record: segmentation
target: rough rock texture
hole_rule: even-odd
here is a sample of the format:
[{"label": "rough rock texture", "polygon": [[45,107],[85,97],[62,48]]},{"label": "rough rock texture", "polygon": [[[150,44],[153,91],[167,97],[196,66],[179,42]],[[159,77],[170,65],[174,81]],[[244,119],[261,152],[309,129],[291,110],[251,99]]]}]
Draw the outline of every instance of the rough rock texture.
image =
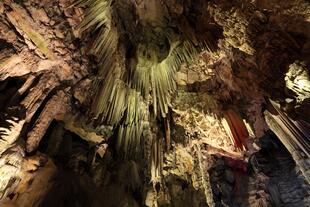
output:
[{"label": "rough rock texture", "polygon": [[[80,81],[90,76],[91,67],[88,67],[88,60],[81,58],[83,52],[75,36],[76,31],[72,28],[78,23],[78,19],[72,15],[79,11],[71,8],[71,14],[66,10],[67,15],[61,15],[69,4],[64,2],[32,1],[28,2],[1,1],[0,6],[1,38],[1,55],[0,66],[1,94],[1,106],[0,151],[2,164],[1,171],[2,178],[1,193],[2,199],[14,192],[14,188],[18,185],[19,181],[28,182],[27,168],[22,167],[28,159],[36,159],[35,153],[40,142],[53,120],[64,120],[64,115],[71,112],[74,104],[74,92],[78,94]],[[34,167],[31,171],[35,171],[38,167]]]},{"label": "rough rock texture", "polygon": [[248,167],[246,163],[229,159],[231,158],[216,158],[216,163],[213,168],[210,169],[211,182],[214,187],[214,192],[217,196],[216,202],[217,202],[219,206],[251,206],[307,206],[309,202],[309,186],[302,177],[300,172],[288,152],[279,141],[275,135],[270,134],[263,137],[260,141],[261,150],[255,153],[250,157]]}]

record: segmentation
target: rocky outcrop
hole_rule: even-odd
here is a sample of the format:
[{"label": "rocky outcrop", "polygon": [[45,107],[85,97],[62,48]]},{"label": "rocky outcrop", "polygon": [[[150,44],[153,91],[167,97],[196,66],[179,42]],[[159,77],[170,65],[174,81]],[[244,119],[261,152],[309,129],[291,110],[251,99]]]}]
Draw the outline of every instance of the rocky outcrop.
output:
[{"label": "rocky outcrop", "polygon": [[[75,41],[77,33],[73,27],[78,23],[73,14],[79,11],[65,9],[71,2],[56,3],[35,1],[29,2],[17,2],[8,0],[0,2],[1,42],[1,53],[0,66],[1,91],[5,92],[1,98],[0,153],[0,159],[3,164],[1,168],[1,200],[12,193],[17,194],[14,190],[20,181],[25,183],[30,182],[26,170],[23,166],[27,161],[29,153],[36,154],[40,142],[53,120],[64,120],[64,115],[71,112],[74,104],[73,93],[78,91],[79,87],[74,87],[81,80],[90,74],[90,70],[86,67],[88,60],[82,58],[82,52]],[[66,12],[64,16],[59,15]]]}]

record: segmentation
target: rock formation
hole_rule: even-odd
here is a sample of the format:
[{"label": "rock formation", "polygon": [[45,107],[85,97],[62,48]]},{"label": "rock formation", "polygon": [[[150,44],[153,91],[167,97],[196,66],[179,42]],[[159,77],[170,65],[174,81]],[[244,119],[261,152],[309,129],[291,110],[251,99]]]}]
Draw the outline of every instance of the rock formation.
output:
[{"label": "rock formation", "polygon": [[108,206],[147,206],[151,207],[168,206],[178,207],[219,206],[257,207],[268,206],[310,206],[310,3],[306,0],[234,0],[53,0],[1,0],[0,5],[0,206],[34,207],[63,206]]}]

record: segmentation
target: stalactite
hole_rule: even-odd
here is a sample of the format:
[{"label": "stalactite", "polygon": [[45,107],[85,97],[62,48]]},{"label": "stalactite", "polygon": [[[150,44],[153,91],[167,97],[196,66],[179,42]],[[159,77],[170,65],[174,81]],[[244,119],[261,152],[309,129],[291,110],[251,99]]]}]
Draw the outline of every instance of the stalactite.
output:
[{"label": "stalactite", "polygon": [[310,184],[310,159],[309,155],[310,151],[309,144],[309,137],[310,139],[309,132],[310,128],[309,125],[301,121],[296,120],[292,120],[289,116],[282,112],[278,105],[274,102],[270,101],[269,107],[271,112],[267,111],[265,113],[265,117],[268,124],[272,131],[278,136],[281,141],[292,155],[293,158],[307,180]]},{"label": "stalactite", "polygon": [[157,207],[158,203],[157,204],[157,200],[159,197],[159,193],[163,190],[162,187],[163,183],[162,178],[163,158],[163,141],[162,139],[158,139],[155,135],[153,138],[152,150],[151,161],[151,180],[153,187],[153,191],[155,192],[156,196],[155,206],[153,207]]},{"label": "stalactite", "polygon": [[239,114],[232,109],[229,109],[224,112],[224,116],[228,124],[229,128],[227,130],[227,127],[225,128],[228,133],[232,138],[236,147],[240,149],[240,150],[247,149],[247,140],[249,137],[249,135],[246,127],[242,119]]},{"label": "stalactite", "polygon": [[165,118],[164,119],[165,133],[166,143],[166,147],[167,151],[169,151],[171,146],[171,135],[170,124],[170,120],[169,115]]}]

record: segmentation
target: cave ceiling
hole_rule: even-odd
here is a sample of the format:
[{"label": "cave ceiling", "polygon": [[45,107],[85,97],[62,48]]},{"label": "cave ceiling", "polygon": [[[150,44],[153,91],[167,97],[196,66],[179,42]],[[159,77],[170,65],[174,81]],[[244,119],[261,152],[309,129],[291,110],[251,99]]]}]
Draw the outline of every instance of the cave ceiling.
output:
[{"label": "cave ceiling", "polygon": [[306,0],[235,0],[54,0],[1,0],[0,5],[0,206],[19,206],[23,207],[42,206],[177,206],[310,206],[310,201],[310,38],[310,3]]}]

